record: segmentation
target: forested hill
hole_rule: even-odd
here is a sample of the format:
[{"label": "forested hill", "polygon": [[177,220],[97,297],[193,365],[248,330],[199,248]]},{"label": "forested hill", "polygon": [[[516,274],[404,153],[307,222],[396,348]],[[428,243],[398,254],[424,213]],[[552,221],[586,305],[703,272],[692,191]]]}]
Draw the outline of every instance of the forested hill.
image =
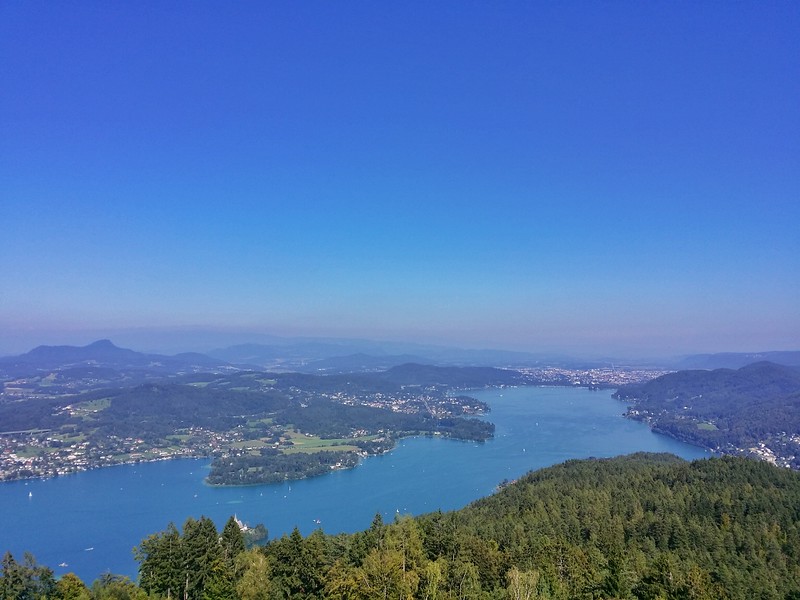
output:
[{"label": "forested hill", "polygon": [[108,340],[100,340],[85,346],[39,346],[24,354],[16,356],[0,357],[0,401],[70,395],[87,390],[107,388],[123,388],[146,382],[162,381],[182,374],[203,372],[228,373],[242,370],[218,359],[214,359],[199,353],[183,353],[172,356],[144,353],[118,347]]},{"label": "forested hill", "polygon": [[329,536],[318,530],[304,539],[298,531],[248,551],[231,520],[220,536],[210,519],[188,520],[180,531],[173,525],[143,540],[137,549],[141,587],[111,575],[102,576],[89,590],[69,574],[55,584],[47,569],[30,560],[23,565],[6,554],[0,573],[0,590],[19,593],[2,597],[142,600],[173,597],[195,600],[222,598],[247,600],[261,598],[357,600],[415,598],[450,600],[494,599],[602,599],[797,600],[800,596],[800,474],[755,461],[732,457],[687,462],[670,455],[639,454],[611,459],[574,460],[530,474],[460,511],[399,518],[387,526],[378,515],[367,530],[353,534]]},{"label": "forested hill", "polygon": [[614,459],[570,461],[529,474],[501,492],[477,502],[455,515],[455,528],[466,530],[487,549],[495,546],[509,565],[540,574],[538,589],[562,598],[798,598],[800,593],[800,474],[755,461],[729,457],[687,462],[670,455],[638,454]]},{"label": "forested hill", "polygon": [[691,370],[667,374],[646,383],[622,386],[614,397],[633,402],[628,416],[647,421],[655,429],[693,443],[727,452],[752,453],[788,466],[800,467],[800,368],[780,365],[768,362],[758,362],[736,370],[720,369],[711,371]]}]

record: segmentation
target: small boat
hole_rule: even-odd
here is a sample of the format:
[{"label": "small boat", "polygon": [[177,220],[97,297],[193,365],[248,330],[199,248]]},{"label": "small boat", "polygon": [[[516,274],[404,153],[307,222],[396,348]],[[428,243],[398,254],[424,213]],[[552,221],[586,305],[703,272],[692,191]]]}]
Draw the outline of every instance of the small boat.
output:
[{"label": "small boat", "polygon": [[61,564],[60,562],[58,566],[63,568],[68,567],[68,564],[66,562],[62,562]]},{"label": "small boat", "polygon": [[32,492],[29,492],[28,497],[31,498],[32,496]]},{"label": "small boat", "polygon": [[84,551],[93,551],[94,549],[94,547],[88,547],[87,549],[86,547]]}]

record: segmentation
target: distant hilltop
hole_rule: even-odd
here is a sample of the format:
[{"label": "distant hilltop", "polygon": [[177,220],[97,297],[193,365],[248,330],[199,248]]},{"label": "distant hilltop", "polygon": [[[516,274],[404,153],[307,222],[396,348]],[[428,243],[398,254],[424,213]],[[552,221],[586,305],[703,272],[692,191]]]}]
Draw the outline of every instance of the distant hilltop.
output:
[{"label": "distant hilltop", "polygon": [[[535,353],[495,349],[470,349],[424,344],[339,338],[287,337],[269,336],[267,343],[245,343],[215,348],[202,353],[186,352],[173,355],[143,353],[119,347],[106,338],[84,346],[59,345],[38,347],[24,354],[0,358],[0,378],[4,368],[13,365],[23,368],[54,369],[69,364],[91,363],[96,366],[129,367],[158,363],[175,365],[181,362],[202,365],[211,368],[234,365],[245,368],[270,370],[276,372],[335,373],[377,371],[408,363],[456,366],[558,366],[566,368],[585,368],[610,365],[612,360],[591,361],[552,353]],[[25,377],[34,373],[29,370],[18,374]]]},{"label": "distant hilltop", "polygon": [[185,352],[172,355],[142,352],[120,347],[108,339],[101,339],[85,346],[59,345],[43,345],[18,356],[0,357],[0,377],[31,376],[38,370],[61,369],[68,365],[119,368],[154,368],[172,372],[195,370],[198,366],[211,371],[234,367],[278,372],[337,373],[380,371],[408,363],[448,366],[541,367],[559,367],[569,369],[587,369],[620,366],[646,366],[673,370],[730,368],[735,369],[757,362],[767,361],[787,366],[800,366],[800,351],[733,352],[696,354],[670,358],[624,358],[608,356],[602,358],[588,359],[554,353],[536,353],[494,349],[469,349],[423,344],[341,338],[286,337],[268,336],[268,343],[246,343],[214,348],[203,353]]},{"label": "distant hilltop", "polygon": [[53,371],[57,371],[74,379],[84,376],[95,377],[101,372],[103,377],[112,380],[119,378],[125,380],[127,384],[134,383],[145,374],[149,377],[161,377],[172,374],[202,371],[224,371],[233,368],[226,361],[197,353],[182,353],[171,356],[145,353],[118,347],[109,340],[103,339],[84,346],[39,346],[28,352],[20,355],[0,358],[0,378],[9,379],[34,376]]},{"label": "distant hilltop", "polygon": [[677,362],[674,366],[677,370],[694,369],[717,369],[721,368],[736,369],[758,362],[768,362],[788,366],[800,366],[800,351],[768,351],[755,353],[719,353],[690,355]]}]

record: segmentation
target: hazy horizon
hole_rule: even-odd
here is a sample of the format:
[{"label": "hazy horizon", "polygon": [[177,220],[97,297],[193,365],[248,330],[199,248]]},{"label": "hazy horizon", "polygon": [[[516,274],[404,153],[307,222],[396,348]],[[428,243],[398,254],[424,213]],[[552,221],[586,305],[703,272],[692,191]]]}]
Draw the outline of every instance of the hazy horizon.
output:
[{"label": "hazy horizon", "polygon": [[[206,353],[234,346],[248,344],[279,345],[291,342],[365,343],[385,346],[382,353],[395,354],[419,352],[424,358],[425,349],[438,349],[510,352],[520,352],[551,359],[656,361],[671,360],[693,355],[728,353],[761,353],[773,351],[800,351],[800,347],[766,348],[748,348],[736,350],[694,349],[679,351],[652,351],[648,349],[625,348],[609,351],[599,347],[595,349],[562,347],[506,347],[494,345],[462,345],[433,341],[405,339],[373,338],[353,336],[278,335],[262,332],[224,331],[209,329],[182,328],[178,330],[163,330],[143,329],[72,332],[68,334],[53,335],[44,342],[30,343],[27,338],[3,340],[0,346],[0,358],[25,353],[39,346],[85,346],[100,340],[108,340],[118,347],[131,349],[140,352],[171,355],[186,352]],[[343,350],[342,355],[348,354],[349,350]]]},{"label": "hazy horizon", "polygon": [[5,3],[0,6],[0,221],[0,259],[5,269],[0,291],[0,355],[18,354],[43,344],[84,345],[101,337],[138,350],[192,349],[195,341],[253,336],[339,337],[591,356],[660,357],[697,353],[797,350],[800,341],[800,2],[435,3],[277,2],[266,3]]}]

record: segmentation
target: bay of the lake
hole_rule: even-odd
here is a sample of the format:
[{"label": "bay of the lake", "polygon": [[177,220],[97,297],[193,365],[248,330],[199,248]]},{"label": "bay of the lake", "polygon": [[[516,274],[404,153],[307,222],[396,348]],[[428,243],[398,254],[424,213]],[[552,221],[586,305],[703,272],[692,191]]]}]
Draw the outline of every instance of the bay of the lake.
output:
[{"label": "bay of the lake", "polygon": [[608,457],[640,451],[671,452],[689,460],[709,456],[706,451],[650,431],[646,425],[621,417],[627,406],[611,398],[611,391],[591,391],[583,388],[531,387],[474,391],[470,394],[488,403],[492,410],[486,417],[497,425],[494,439],[483,444],[425,437],[402,440],[392,453],[367,459],[354,469],[296,482],[263,486],[215,488],[203,484],[209,460],[179,460],[112,467],[46,480],[17,481],[0,484],[0,553],[10,550],[19,561],[26,550],[59,575],[72,571],[89,584],[106,571],[137,578],[137,567],[131,549],[149,534],[163,530],[171,520],[180,528],[186,518],[207,515],[221,528],[232,513],[249,524],[265,523],[271,538],[290,532],[296,525],[304,535],[319,527],[327,533],[351,532],[367,528],[377,512],[390,521],[396,512],[413,514],[461,508],[479,497],[491,494],[500,481],[517,478],[526,472],[574,458]]}]

